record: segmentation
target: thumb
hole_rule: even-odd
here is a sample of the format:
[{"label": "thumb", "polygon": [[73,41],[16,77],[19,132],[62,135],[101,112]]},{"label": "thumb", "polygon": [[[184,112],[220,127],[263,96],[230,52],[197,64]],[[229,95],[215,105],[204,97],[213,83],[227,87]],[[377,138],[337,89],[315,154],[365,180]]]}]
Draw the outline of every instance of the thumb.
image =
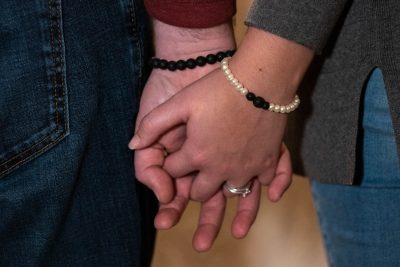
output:
[{"label": "thumb", "polygon": [[137,149],[141,149],[149,146],[155,142],[161,136],[169,130],[177,126],[186,122],[188,117],[187,114],[188,114],[187,105],[180,104],[179,99],[175,97],[173,97],[167,101],[154,109],[143,118],[139,124],[136,130],[134,137],[130,141],[128,147],[133,150]]}]

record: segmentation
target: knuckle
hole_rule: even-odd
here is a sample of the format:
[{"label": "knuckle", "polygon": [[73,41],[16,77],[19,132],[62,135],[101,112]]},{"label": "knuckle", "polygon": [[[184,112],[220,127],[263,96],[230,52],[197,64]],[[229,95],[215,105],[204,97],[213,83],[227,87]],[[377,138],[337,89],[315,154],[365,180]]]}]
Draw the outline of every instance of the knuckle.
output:
[{"label": "knuckle", "polygon": [[144,183],[146,179],[143,177],[145,177],[143,171],[141,170],[136,170],[135,172],[135,176],[138,181],[142,183]]},{"label": "knuckle", "polygon": [[215,170],[217,171],[219,176],[222,177],[227,178],[231,178],[232,175],[236,175],[238,172],[238,170],[236,170],[235,165],[230,162],[226,162],[226,161],[219,164],[217,169]]},{"label": "knuckle", "polygon": [[203,202],[207,199],[202,196],[198,194],[198,192],[192,190],[190,193],[190,199],[197,202]]},{"label": "knuckle", "polygon": [[190,160],[193,166],[197,168],[199,168],[205,165],[209,157],[208,158],[208,154],[206,151],[198,149],[194,149],[191,155],[191,159]]},{"label": "knuckle", "polygon": [[140,182],[146,185],[148,185],[150,184],[148,170],[144,168],[136,168],[135,171],[135,178]]},{"label": "knuckle", "polygon": [[261,176],[258,176],[258,179],[261,184],[261,185],[266,186],[268,186],[272,181],[274,177],[274,173],[276,172],[270,171],[267,171],[263,172]]},{"label": "knuckle", "polygon": [[276,167],[277,163],[277,159],[270,157],[268,157],[264,162],[263,164],[265,168],[269,168],[268,169]]},{"label": "knuckle", "polygon": [[155,122],[154,124],[154,119],[149,115],[148,115],[144,117],[141,123],[141,125],[139,129],[139,132],[152,132],[150,131],[154,128]]}]

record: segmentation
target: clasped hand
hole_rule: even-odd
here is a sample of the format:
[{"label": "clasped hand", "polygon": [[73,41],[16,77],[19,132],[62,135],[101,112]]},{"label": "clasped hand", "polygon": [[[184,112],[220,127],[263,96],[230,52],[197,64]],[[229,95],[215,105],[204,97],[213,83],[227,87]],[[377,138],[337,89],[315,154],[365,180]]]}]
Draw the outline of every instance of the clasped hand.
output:
[{"label": "clasped hand", "polygon": [[242,186],[252,181],[251,193],[246,197],[239,197],[236,215],[232,224],[232,235],[238,238],[244,237],[248,232],[258,213],[261,185],[268,186],[267,195],[271,201],[278,201],[291,182],[291,166],[289,152],[281,142],[286,122],[286,115],[278,114],[255,108],[231,87],[220,70],[216,69],[190,85],[191,78],[185,83],[181,75],[177,78],[172,74],[164,74],[159,71],[153,71],[143,94],[135,135],[129,146],[135,150],[135,166],[137,179],[153,190],[160,203],[160,208],[155,220],[155,226],[159,229],[167,229],[177,224],[190,198],[201,203],[201,208],[198,226],[193,239],[193,247],[199,251],[208,250],[217,236],[222,223],[227,197],[234,196],[222,187],[226,181],[233,186]]}]

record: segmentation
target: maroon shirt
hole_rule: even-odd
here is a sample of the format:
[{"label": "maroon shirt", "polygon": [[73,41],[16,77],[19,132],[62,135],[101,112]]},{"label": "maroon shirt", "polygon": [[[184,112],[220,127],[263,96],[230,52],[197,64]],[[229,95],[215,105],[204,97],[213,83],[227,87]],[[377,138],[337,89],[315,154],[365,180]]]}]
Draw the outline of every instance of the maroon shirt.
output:
[{"label": "maroon shirt", "polygon": [[191,28],[205,28],[219,25],[230,20],[236,12],[236,7],[235,0],[144,0],[145,5],[148,12],[151,16],[165,23],[176,26]]}]

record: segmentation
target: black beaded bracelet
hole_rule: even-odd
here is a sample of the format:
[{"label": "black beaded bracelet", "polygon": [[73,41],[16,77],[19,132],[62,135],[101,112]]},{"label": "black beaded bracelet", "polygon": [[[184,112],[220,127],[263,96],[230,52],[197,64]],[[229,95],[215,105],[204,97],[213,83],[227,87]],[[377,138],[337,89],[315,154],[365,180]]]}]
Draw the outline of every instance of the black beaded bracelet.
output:
[{"label": "black beaded bracelet", "polygon": [[198,66],[199,67],[205,66],[207,64],[214,64],[217,62],[221,62],[224,58],[233,56],[236,50],[230,50],[226,51],[222,51],[215,54],[209,54],[206,56],[200,56],[195,59],[191,58],[186,60],[170,61],[163,59],[156,58],[152,58],[149,62],[150,67],[157,69],[167,70],[172,71],[178,70],[193,69]]}]

